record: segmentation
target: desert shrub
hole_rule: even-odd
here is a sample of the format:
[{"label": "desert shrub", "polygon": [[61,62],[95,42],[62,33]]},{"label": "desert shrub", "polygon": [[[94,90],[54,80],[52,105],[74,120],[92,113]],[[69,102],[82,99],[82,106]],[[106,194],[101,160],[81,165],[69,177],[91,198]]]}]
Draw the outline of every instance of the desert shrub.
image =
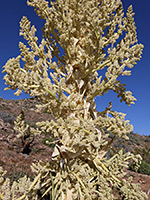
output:
[{"label": "desert shrub", "polygon": [[4,111],[0,111],[0,118],[3,119],[4,122],[7,123],[14,124],[15,118],[16,120],[16,115],[14,114],[9,113]]},{"label": "desert shrub", "polygon": [[[137,168],[137,172],[143,174],[150,175],[150,164],[144,161],[142,161],[141,164],[140,163],[138,170]],[[135,171],[134,166],[133,164],[130,164],[129,168],[131,171]]]},{"label": "desert shrub", "polygon": [[140,145],[140,141],[136,134],[135,135],[132,131],[129,135],[128,133],[129,140],[132,144],[136,144],[138,147]]},{"label": "desert shrub", "polygon": [[145,140],[143,140],[147,143],[149,143],[150,141],[150,136],[146,136]]},{"label": "desert shrub", "polygon": [[143,160],[138,170],[139,173],[144,174],[150,175],[150,164],[144,161]]}]

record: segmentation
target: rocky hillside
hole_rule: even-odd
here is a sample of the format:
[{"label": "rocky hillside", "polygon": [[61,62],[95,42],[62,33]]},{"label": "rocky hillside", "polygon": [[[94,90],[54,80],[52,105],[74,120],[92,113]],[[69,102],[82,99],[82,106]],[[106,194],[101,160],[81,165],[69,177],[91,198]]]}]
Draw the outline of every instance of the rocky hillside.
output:
[{"label": "rocky hillside", "polygon": [[[35,107],[35,104],[40,103],[35,99],[13,100],[5,100],[0,97],[0,165],[8,172],[7,176],[11,178],[11,181],[17,180],[20,177],[26,174],[32,178],[32,173],[29,166],[33,162],[37,162],[42,159],[46,161],[51,159],[52,150],[53,148],[49,146],[45,145],[45,137],[44,135],[35,138],[31,145],[29,154],[23,153],[22,142],[20,138],[15,138],[16,134],[13,128],[14,126],[14,121],[19,113],[23,110],[26,117],[26,121],[30,126],[34,127],[36,122],[51,119],[54,117],[50,114],[42,113]],[[150,198],[150,136],[145,136],[139,135],[135,133],[130,133],[129,136],[130,140],[126,141],[121,139],[116,139],[114,143],[114,150],[123,148],[125,152],[128,151],[141,154],[143,161],[139,169],[139,173],[133,172],[132,169],[127,171],[127,176],[133,176],[133,181],[140,184],[142,188],[145,192],[149,193],[149,200]]]}]

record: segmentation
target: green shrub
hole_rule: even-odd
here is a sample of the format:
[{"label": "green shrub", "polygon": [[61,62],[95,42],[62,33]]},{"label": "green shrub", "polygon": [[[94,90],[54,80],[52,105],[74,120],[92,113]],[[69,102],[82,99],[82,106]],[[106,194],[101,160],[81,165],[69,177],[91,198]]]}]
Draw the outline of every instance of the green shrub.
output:
[{"label": "green shrub", "polygon": [[149,175],[150,175],[150,164],[144,161],[143,160],[138,170],[138,173]]},{"label": "green shrub", "polygon": [[134,171],[135,173],[135,171],[142,174],[150,175],[150,164],[144,161],[142,161],[141,164],[140,164],[138,169],[136,171],[134,168],[134,163],[131,163],[129,167],[129,170]]}]

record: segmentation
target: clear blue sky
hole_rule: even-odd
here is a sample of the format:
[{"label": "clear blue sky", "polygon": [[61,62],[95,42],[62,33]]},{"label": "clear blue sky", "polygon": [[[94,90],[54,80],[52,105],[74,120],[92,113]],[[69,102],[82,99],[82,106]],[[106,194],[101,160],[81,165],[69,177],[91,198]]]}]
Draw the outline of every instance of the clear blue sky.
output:
[{"label": "clear blue sky", "polygon": [[[116,98],[116,94],[110,92],[104,97],[98,97],[96,100],[97,108],[100,112],[104,107],[104,106],[108,106],[108,102],[111,101],[113,102],[113,109],[117,111],[124,112],[127,114],[126,119],[130,120],[134,127],[134,132],[144,135],[150,135],[150,66],[149,62],[150,54],[150,0],[122,0],[124,6],[125,12],[128,6],[132,4],[135,12],[136,13],[135,18],[138,34],[138,38],[140,43],[144,44],[145,48],[144,47],[143,58],[138,63],[132,70],[132,76],[121,79],[127,84],[127,89],[132,91],[137,100],[136,104],[129,107],[123,103],[122,103]],[[7,99],[13,99],[24,98],[29,97],[24,94],[18,97],[14,96],[12,91],[4,91],[4,87],[5,87],[3,79],[2,68],[6,62],[9,58],[16,57],[19,53],[18,42],[23,39],[19,35],[19,22],[23,15],[28,17],[31,22],[38,28],[38,33],[41,37],[42,31],[41,33],[40,29],[43,23],[36,15],[32,7],[28,7],[25,0],[7,0],[1,1],[0,8],[0,97]]]}]

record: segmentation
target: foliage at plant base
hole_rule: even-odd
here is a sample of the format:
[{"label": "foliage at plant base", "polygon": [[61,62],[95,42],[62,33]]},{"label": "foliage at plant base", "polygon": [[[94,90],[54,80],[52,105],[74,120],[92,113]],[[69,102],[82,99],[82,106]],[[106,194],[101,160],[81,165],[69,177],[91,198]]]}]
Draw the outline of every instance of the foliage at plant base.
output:
[{"label": "foliage at plant base", "polygon": [[[128,105],[134,104],[135,99],[130,91],[126,91],[125,84],[120,82],[119,77],[123,75],[129,76],[131,73],[131,69],[141,57],[143,45],[137,43],[137,38],[136,27],[134,22],[132,5],[128,9],[125,16],[121,0],[57,0],[53,1],[39,0],[27,0],[28,6],[33,6],[38,16],[45,20],[43,31],[43,37],[40,43],[35,33],[36,29],[26,17],[23,17],[20,23],[20,34],[28,43],[19,42],[20,54],[15,58],[9,59],[4,67],[6,85],[8,85],[8,89],[17,90],[14,95],[19,95],[23,91],[32,97],[36,97],[40,99],[42,105],[37,105],[38,108],[54,115],[56,120],[44,121],[36,123],[38,133],[53,133],[54,138],[56,138],[54,151],[52,155],[52,160],[46,163],[41,161],[37,164],[31,166],[36,175],[33,181],[26,177],[21,178],[10,186],[10,180],[3,177],[5,173],[1,168],[0,191],[0,198],[6,200],[39,199],[47,195],[54,200],[96,200],[100,199],[105,200],[112,200],[116,198],[127,200],[143,200],[147,198],[145,193],[140,190],[139,185],[132,184],[132,179],[125,180],[125,175],[124,168],[129,166],[129,161],[133,161],[135,168],[139,165],[141,158],[130,153],[123,153],[123,149],[116,153],[109,159],[106,155],[116,137],[128,139],[127,134],[132,131],[132,126],[125,118],[125,114],[118,112],[112,110],[112,102],[98,116],[96,110],[95,97],[102,96],[110,90],[115,92],[120,100]],[[109,137],[109,131],[113,134],[112,140]],[[105,70],[105,76],[101,75]],[[24,63],[23,67],[20,63]]]}]

